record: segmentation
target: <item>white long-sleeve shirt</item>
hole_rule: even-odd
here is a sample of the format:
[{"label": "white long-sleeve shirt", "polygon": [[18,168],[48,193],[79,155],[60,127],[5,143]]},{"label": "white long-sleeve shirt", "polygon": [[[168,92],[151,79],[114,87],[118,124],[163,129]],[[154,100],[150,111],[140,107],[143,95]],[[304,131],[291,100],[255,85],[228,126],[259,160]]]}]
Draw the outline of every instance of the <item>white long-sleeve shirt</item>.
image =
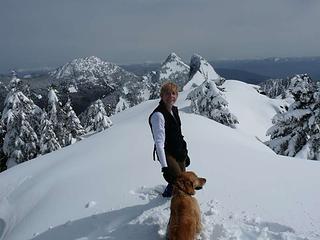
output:
[{"label": "white long-sleeve shirt", "polygon": [[165,153],[164,147],[165,143],[165,120],[163,114],[159,112],[155,112],[151,115],[151,119],[150,119],[152,127],[152,132],[155,144],[158,159],[161,165],[161,167],[167,167],[167,163]]}]

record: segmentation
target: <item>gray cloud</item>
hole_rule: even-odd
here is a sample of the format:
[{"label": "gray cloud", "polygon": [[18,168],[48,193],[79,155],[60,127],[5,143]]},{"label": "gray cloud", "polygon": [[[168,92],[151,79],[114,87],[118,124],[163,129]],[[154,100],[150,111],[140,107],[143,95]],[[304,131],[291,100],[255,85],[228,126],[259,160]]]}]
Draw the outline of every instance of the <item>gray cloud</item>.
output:
[{"label": "gray cloud", "polygon": [[94,55],[115,63],[129,63],[149,61],[162,61],[171,51],[175,51],[188,62],[191,55],[196,52],[209,59],[230,58],[243,58],[281,56],[303,56],[320,55],[319,41],[320,37],[320,31],[317,25],[320,9],[320,0],[159,0],[33,0],[0,0],[0,71],[6,71],[12,68],[21,68],[51,66],[57,66],[76,57]]}]

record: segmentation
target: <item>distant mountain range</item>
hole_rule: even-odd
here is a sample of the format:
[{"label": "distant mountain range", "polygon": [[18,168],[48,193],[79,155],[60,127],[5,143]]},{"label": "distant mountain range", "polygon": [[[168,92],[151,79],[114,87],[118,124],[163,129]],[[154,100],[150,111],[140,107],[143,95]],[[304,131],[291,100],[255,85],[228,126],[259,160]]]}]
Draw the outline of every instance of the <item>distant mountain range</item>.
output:
[{"label": "distant mountain range", "polygon": [[209,62],[218,69],[220,68],[238,70],[244,71],[253,74],[261,75],[264,79],[265,77],[272,78],[284,78],[298,74],[302,74],[306,73],[310,76],[315,80],[320,80],[320,57],[305,57],[301,58],[268,58],[264,59],[242,60],[235,60],[215,61]]},{"label": "distant mountain range", "polygon": [[[185,63],[175,53],[171,53],[162,63],[149,63],[125,65],[119,66],[109,62],[104,61],[94,56],[90,57],[75,59],[54,70],[47,68],[34,71],[28,70],[18,71],[17,76],[25,81],[25,83],[30,85],[30,97],[36,104],[42,108],[46,107],[48,87],[53,84],[58,91],[58,95],[61,101],[65,102],[68,97],[71,98],[74,109],[77,113],[81,113],[94,101],[99,98],[107,105],[110,110],[110,114],[132,106],[146,100],[158,97],[159,88],[163,82],[168,80],[175,82],[182,88],[190,79],[192,61],[198,58],[191,58],[190,63]],[[269,79],[284,79],[299,74],[307,73],[313,80],[320,80],[320,57],[310,57],[308,58],[276,58],[245,60],[229,60],[205,62],[210,65],[211,64],[216,74],[226,79],[234,79],[253,84],[259,84]],[[7,86],[11,78],[9,74],[0,74],[0,110],[2,109],[4,100],[8,91]]]},{"label": "distant mountain range", "polygon": [[[320,80],[320,57],[302,57],[300,58],[270,58],[260,59],[238,60],[221,60],[209,61],[209,62],[219,74],[227,79],[235,79],[243,81],[243,82],[257,84],[268,79],[275,78],[286,78],[298,74],[306,73],[315,80]],[[157,69],[161,64],[151,63],[153,64],[144,64],[122,65],[123,68],[138,75],[143,75],[147,72]]]},{"label": "distant mountain range", "polygon": [[[318,57],[300,57],[280,58],[276,57],[272,58],[240,60],[220,60],[208,61],[220,75],[228,79],[235,79],[251,83],[257,83],[272,78],[284,78],[298,74],[308,73],[314,80],[320,80],[320,56]],[[139,76],[143,76],[153,71],[155,71],[161,67],[161,63],[141,63],[142,64],[119,65],[125,70]],[[39,78],[54,69],[47,68],[42,69],[32,70],[18,70],[17,73],[19,78],[37,77]],[[0,80],[6,79],[8,74],[0,74]]]}]

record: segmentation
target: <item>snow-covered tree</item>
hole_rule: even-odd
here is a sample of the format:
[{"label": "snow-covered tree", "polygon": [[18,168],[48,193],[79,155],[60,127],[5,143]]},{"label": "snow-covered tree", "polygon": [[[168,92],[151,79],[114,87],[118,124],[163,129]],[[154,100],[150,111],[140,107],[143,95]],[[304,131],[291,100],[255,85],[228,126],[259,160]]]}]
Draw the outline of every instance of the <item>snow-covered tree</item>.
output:
[{"label": "snow-covered tree", "polygon": [[81,140],[81,136],[85,133],[85,131],[78,117],[72,108],[70,99],[68,99],[68,100],[64,107],[63,108],[64,112],[66,115],[65,123],[66,133],[67,131],[66,140],[66,145],[69,145],[73,143],[74,141]]},{"label": "snow-covered tree", "polygon": [[101,131],[108,128],[112,125],[112,123],[109,117],[107,116],[103,102],[99,99],[96,101],[91,105],[89,107],[84,114],[82,118],[83,125],[85,128],[87,132],[92,131]]},{"label": "snow-covered tree", "polygon": [[288,97],[287,94],[288,94],[287,91],[290,85],[291,79],[292,78],[288,78],[284,79],[269,79],[259,84],[261,86],[260,91],[264,93],[269,97],[272,98],[280,97],[284,99],[284,98]]},{"label": "snow-covered tree", "polygon": [[37,131],[39,127],[39,123],[38,121],[41,110],[29,99],[21,92],[17,92],[9,95],[11,96],[6,99],[5,105],[7,110],[3,116],[3,120],[6,125],[6,129],[7,131],[5,136],[4,141],[3,149],[9,160],[11,165],[16,163],[20,163],[31,159],[37,156],[38,150],[38,138]]},{"label": "snow-covered tree", "polygon": [[46,113],[44,112],[43,111],[41,122],[40,128],[41,128],[40,148],[40,153],[43,154],[44,154],[60,149],[61,147],[55,134],[52,122],[48,118]]},{"label": "snow-covered tree", "polygon": [[297,156],[310,159],[316,159],[320,160],[319,155],[319,127],[320,121],[319,110],[320,104],[319,89],[317,90],[314,83],[311,78],[304,75],[296,75],[291,83],[290,89],[289,89],[294,98],[295,102],[290,105],[287,112],[277,114],[273,117],[272,121],[274,125],[267,130],[267,135],[270,135],[270,140],[265,143],[278,154],[282,155],[293,156],[291,157]]},{"label": "snow-covered tree", "polygon": [[9,167],[34,158],[37,156],[39,151],[38,146],[39,142],[38,141],[38,137],[34,130],[28,121],[26,115],[18,113],[19,114],[14,114],[8,119],[7,126],[7,133],[4,140],[4,151],[8,158],[7,166]]},{"label": "snow-covered tree", "polygon": [[318,81],[318,85],[316,90],[313,95],[314,102],[315,103],[311,104],[310,108],[313,112],[312,116],[308,119],[308,123],[310,130],[310,138],[308,141],[307,146],[304,147],[305,149],[306,158],[314,160],[320,160],[320,84]]},{"label": "snow-covered tree", "polygon": [[6,162],[7,162],[7,158],[4,152],[3,151],[3,145],[6,132],[6,127],[4,123],[2,122],[4,121],[0,121],[0,172],[1,172],[7,169]]},{"label": "snow-covered tree", "polygon": [[51,122],[53,126],[54,132],[55,133],[59,143],[61,147],[63,147],[69,145],[67,140],[66,142],[66,140],[69,133],[68,132],[66,128],[67,115],[66,114],[61,106],[62,105],[57,96],[57,92],[52,86],[49,90],[48,95],[48,118]]},{"label": "snow-covered tree", "polygon": [[41,109],[34,104],[32,100],[31,100],[22,93],[19,88],[20,80],[14,76],[13,77],[9,85],[11,88],[5,100],[5,105],[2,117],[3,124],[5,125],[6,131],[5,138],[4,136],[3,150],[8,159],[7,164],[8,167],[31,159],[37,156],[39,149],[38,141],[40,120],[41,114],[42,113]]},{"label": "snow-covered tree", "polygon": [[53,125],[57,125],[58,119],[58,110],[60,107],[60,103],[58,98],[56,94],[56,90],[54,88],[50,88],[48,92],[48,117],[50,121],[51,121]]},{"label": "snow-covered tree", "polygon": [[217,87],[214,81],[206,80],[199,86],[194,89],[187,97],[187,99],[191,100],[191,107],[193,112],[207,117],[225,125],[230,127],[235,128],[235,126],[238,122],[237,118],[231,113],[227,107],[228,103],[223,96],[221,92]]}]

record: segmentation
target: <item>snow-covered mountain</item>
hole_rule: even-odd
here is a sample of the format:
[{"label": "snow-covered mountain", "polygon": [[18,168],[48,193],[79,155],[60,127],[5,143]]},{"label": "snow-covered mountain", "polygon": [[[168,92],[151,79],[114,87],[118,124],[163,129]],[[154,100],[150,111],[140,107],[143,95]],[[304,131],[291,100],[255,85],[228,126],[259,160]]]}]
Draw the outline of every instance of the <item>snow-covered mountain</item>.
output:
[{"label": "snow-covered mountain", "polygon": [[198,54],[194,54],[191,58],[190,63],[190,68],[189,79],[188,83],[184,86],[184,90],[190,89],[190,88],[195,86],[199,86],[203,81],[208,80],[214,81],[216,85],[221,85],[225,80],[225,79],[218,75],[214,69],[209,63],[208,61],[199,55]]},{"label": "snow-covered mountain", "polygon": [[173,53],[171,53],[163,63],[158,71],[159,76],[159,80],[161,84],[166,81],[168,81],[175,82],[178,86],[182,88],[186,83],[188,80],[190,67],[182,61],[182,60],[177,54]]},{"label": "snow-covered mountain", "polygon": [[189,79],[189,75],[190,67],[182,61],[182,59],[175,53],[171,53],[156,71],[153,71],[144,76],[145,81],[150,93],[150,98],[153,99],[159,97],[158,93],[159,93],[160,88],[163,83],[168,81],[176,83],[181,90],[186,83],[187,83]]},{"label": "snow-covered mountain", "polygon": [[127,77],[133,79],[138,78],[133,74],[129,73],[117,65],[112,63],[103,61],[99,58],[94,56],[90,56],[92,57],[78,58],[73,60],[60,67],[54,71],[50,75],[54,78],[60,80],[65,80],[63,79],[71,80],[78,84],[89,81],[95,84],[101,84],[105,83],[112,86],[117,85],[121,82],[125,81]]},{"label": "snow-covered mountain", "polygon": [[[159,196],[165,185],[161,175],[160,164],[152,160],[153,141],[147,121],[149,115],[157,104],[159,100],[150,100],[112,116],[113,127],[70,146],[19,165],[0,174],[0,240],[31,239],[35,240],[94,239],[165,239],[165,233],[170,213],[170,201]],[[188,169],[207,179],[205,187],[196,194],[202,213],[203,229],[199,239],[274,240],[315,240],[320,238],[320,215],[318,209],[320,194],[318,190],[320,186],[319,180],[320,170],[319,162],[311,161],[303,161],[294,158],[279,156],[258,140],[265,138],[265,130],[272,126],[271,119],[280,108],[283,100],[274,100],[258,93],[255,86],[236,81],[227,80],[223,85],[230,110],[238,117],[239,125],[235,130],[204,117],[190,113],[190,101],[184,100],[191,90],[182,91],[177,102],[181,115],[183,133],[188,144],[191,164]]]},{"label": "snow-covered mountain", "polygon": [[83,106],[87,106],[99,98],[102,98],[105,104],[114,112],[118,109],[119,104],[125,103],[125,108],[127,108],[137,104],[144,100],[144,85],[141,78],[125,70],[117,65],[116,64],[104,61],[97,57],[93,56],[89,57],[75,59],[50,73],[53,83],[58,86],[61,92],[67,92],[72,101],[75,106],[75,109],[82,108],[80,112],[84,111]]}]

